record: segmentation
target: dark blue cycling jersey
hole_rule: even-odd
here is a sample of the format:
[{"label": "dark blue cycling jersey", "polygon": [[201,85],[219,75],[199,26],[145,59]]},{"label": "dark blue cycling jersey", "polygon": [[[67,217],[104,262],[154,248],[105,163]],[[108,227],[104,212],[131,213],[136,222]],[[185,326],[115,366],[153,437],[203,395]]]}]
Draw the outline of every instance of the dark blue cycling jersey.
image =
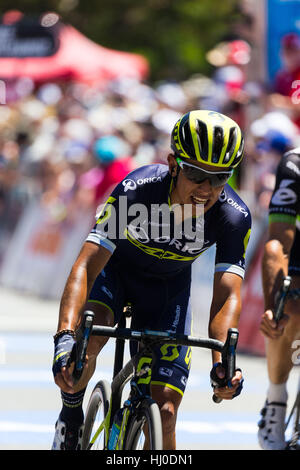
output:
[{"label": "dark blue cycling jersey", "polygon": [[186,232],[184,225],[178,227],[174,213],[171,209],[170,196],[173,182],[166,165],[154,164],[136,169],[117,185],[106,202],[93,229],[86,240],[103,246],[112,252],[112,259],[133,270],[141,271],[149,275],[170,276],[187,267],[212,245],[216,244],[215,270],[231,272],[243,277],[245,265],[245,254],[251,230],[251,216],[248,208],[231,187],[227,184],[222,192],[218,201],[201,217],[189,217],[190,227]]},{"label": "dark blue cycling jersey", "polygon": [[[188,225],[177,224],[176,212],[171,209],[170,198],[173,182],[166,165],[149,165],[138,169],[129,174],[114,190],[102,209],[96,224],[86,240],[103,246],[112,252],[111,258],[96,280],[90,293],[88,301],[93,308],[99,304],[106,307],[111,313],[115,324],[120,320],[125,302],[130,302],[133,308],[132,327],[137,329],[144,328],[188,335],[192,333],[193,315],[191,304],[191,264],[209,247],[216,243],[216,271],[227,271],[244,277],[245,253],[250,234],[251,218],[249,210],[230,186],[226,185],[218,200],[207,212],[196,217],[191,213],[186,218]],[[191,361],[191,348],[169,344],[157,348],[157,359],[152,370],[151,384],[167,386],[183,395],[187,383]]]},{"label": "dark blue cycling jersey", "polygon": [[277,169],[275,188],[270,202],[269,211],[269,218],[270,222],[282,222],[289,223],[296,226],[296,233],[293,245],[291,250],[289,264],[289,275],[300,275],[300,148],[296,148],[286,153],[283,157]]}]

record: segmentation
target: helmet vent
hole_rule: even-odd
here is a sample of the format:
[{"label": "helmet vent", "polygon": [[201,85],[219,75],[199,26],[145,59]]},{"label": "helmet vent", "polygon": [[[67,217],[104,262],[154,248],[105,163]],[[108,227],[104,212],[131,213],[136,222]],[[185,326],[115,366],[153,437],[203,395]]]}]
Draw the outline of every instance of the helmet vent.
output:
[{"label": "helmet vent", "polygon": [[237,129],[235,128],[231,128],[230,130],[227,148],[226,149],[224,160],[224,163],[228,163],[230,160],[232,156],[236,145],[237,139]]},{"label": "helmet vent", "polygon": [[183,126],[182,130],[183,136],[184,148],[187,154],[192,157],[196,158],[194,146],[190,128],[189,123],[187,120],[186,122]]},{"label": "helmet vent", "polygon": [[213,146],[212,151],[212,162],[215,163],[219,163],[220,159],[220,155],[221,155],[224,142],[224,137],[223,128],[221,127],[216,126],[215,128],[214,126]]},{"label": "helmet vent", "polygon": [[199,150],[201,157],[202,160],[207,161],[208,159],[208,137],[207,128],[205,123],[197,119],[196,123],[197,141],[198,139]]},{"label": "helmet vent", "polygon": [[244,138],[242,137],[240,146],[236,156],[237,159],[240,160],[242,155],[243,155],[244,149]]}]

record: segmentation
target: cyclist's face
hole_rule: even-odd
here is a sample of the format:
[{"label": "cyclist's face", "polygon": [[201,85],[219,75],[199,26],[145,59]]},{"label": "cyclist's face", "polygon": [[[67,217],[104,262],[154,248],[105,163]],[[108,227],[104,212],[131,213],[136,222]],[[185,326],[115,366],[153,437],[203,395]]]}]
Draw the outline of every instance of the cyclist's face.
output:
[{"label": "cyclist's face", "polygon": [[[196,204],[203,204],[204,208],[204,212],[207,212],[217,201],[225,185],[217,186],[216,187],[212,186],[209,180],[207,179],[200,183],[196,183],[187,178],[182,170],[180,170],[178,175],[176,187],[172,189],[171,198],[172,204],[191,204],[196,209]],[[193,160],[188,162],[202,169],[212,172],[220,172],[224,171],[224,168],[207,165]],[[168,155],[169,170],[172,176],[175,176],[178,171],[178,167],[174,154]]]}]

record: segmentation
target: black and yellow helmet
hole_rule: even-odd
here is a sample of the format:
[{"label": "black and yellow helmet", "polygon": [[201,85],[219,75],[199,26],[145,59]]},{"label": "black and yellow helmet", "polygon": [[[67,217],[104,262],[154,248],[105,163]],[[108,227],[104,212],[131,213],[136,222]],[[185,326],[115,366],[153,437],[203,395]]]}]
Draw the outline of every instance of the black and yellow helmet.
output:
[{"label": "black and yellow helmet", "polygon": [[237,123],[230,118],[218,112],[206,110],[197,110],[186,113],[181,119],[178,120],[173,129],[171,137],[171,147],[175,154],[180,157],[191,159],[213,166],[228,168],[235,168],[241,161],[243,157],[244,141],[241,130]]}]

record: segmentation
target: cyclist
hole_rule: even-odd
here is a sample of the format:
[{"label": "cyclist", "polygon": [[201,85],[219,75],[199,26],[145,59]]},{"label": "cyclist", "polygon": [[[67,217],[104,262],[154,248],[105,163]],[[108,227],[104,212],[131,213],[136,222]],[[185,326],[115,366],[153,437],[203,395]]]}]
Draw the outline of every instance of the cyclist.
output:
[{"label": "cyclist", "polygon": [[284,276],[290,275],[292,279],[291,288],[300,289],[300,242],[299,223],[300,205],[300,148],[285,153],[278,166],[276,178],[276,183],[269,207],[269,231],[268,240],[265,246],[262,268],[265,305],[265,311],[262,317],[260,328],[266,339],[266,347],[267,367],[269,383],[266,402],[261,412],[262,417],[259,423],[258,437],[260,445],[263,449],[285,449],[284,427],[287,401],[287,381],[292,367],[293,341],[300,338],[300,329],[299,300],[288,300],[286,304],[285,317],[281,319],[277,325],[273,318],[275,303],[275,294],[280,288]]},{"label": "cyclist", "polygon": [[[241,287],[245,266],[245,253],[250,234],[251,216],[248,208],[227,183],[243,156],[243,138],[239,126],[231,119],[217,112],[196,110],[187,113],[175,124],[171,137],[171,152],[168,156],[168,165],[152,164],[135,170],[119,183],[108,199],[73,266],[62,297],[55,346],[53,370],[56,384],[60,387],[63,405],[56,426],[53,449],[79,449],[83,418],[82,403],[86,386],[94,371],[97,356],[108,338],[92,336],[89,343],[87,366],[78,384],[74,387],[70,373],[66,365],[75,340],[74,333],[80,322],[80,313],[86,308],[95,312],[95,324],[112,326],[118,322],[125,302],[130,301],[133,307],[132,327],[146,328],[190,334],[192,321],[190,296],[192,263],[209,247],[216,243],[216,262],[209,328],[210,337],[225,341],[229,327],[237,327],[241,306]],[[190,348],[182,346],[174,346],[158,348],[158,359],[152,371],[151,384],[152,395],[161,410],[164,449],[176,449],[175,429],[177,412],[186,386],[191,360]],[[231,382],[215,390],[216,395],[224,399],[231,399],[240,393],[243,380],[241,371],[237,370]],[[220,365],[220,353],[213,352],[212,377],[224,378],[224,370]],[[136,218],[136,210],[143,214]]]}]

